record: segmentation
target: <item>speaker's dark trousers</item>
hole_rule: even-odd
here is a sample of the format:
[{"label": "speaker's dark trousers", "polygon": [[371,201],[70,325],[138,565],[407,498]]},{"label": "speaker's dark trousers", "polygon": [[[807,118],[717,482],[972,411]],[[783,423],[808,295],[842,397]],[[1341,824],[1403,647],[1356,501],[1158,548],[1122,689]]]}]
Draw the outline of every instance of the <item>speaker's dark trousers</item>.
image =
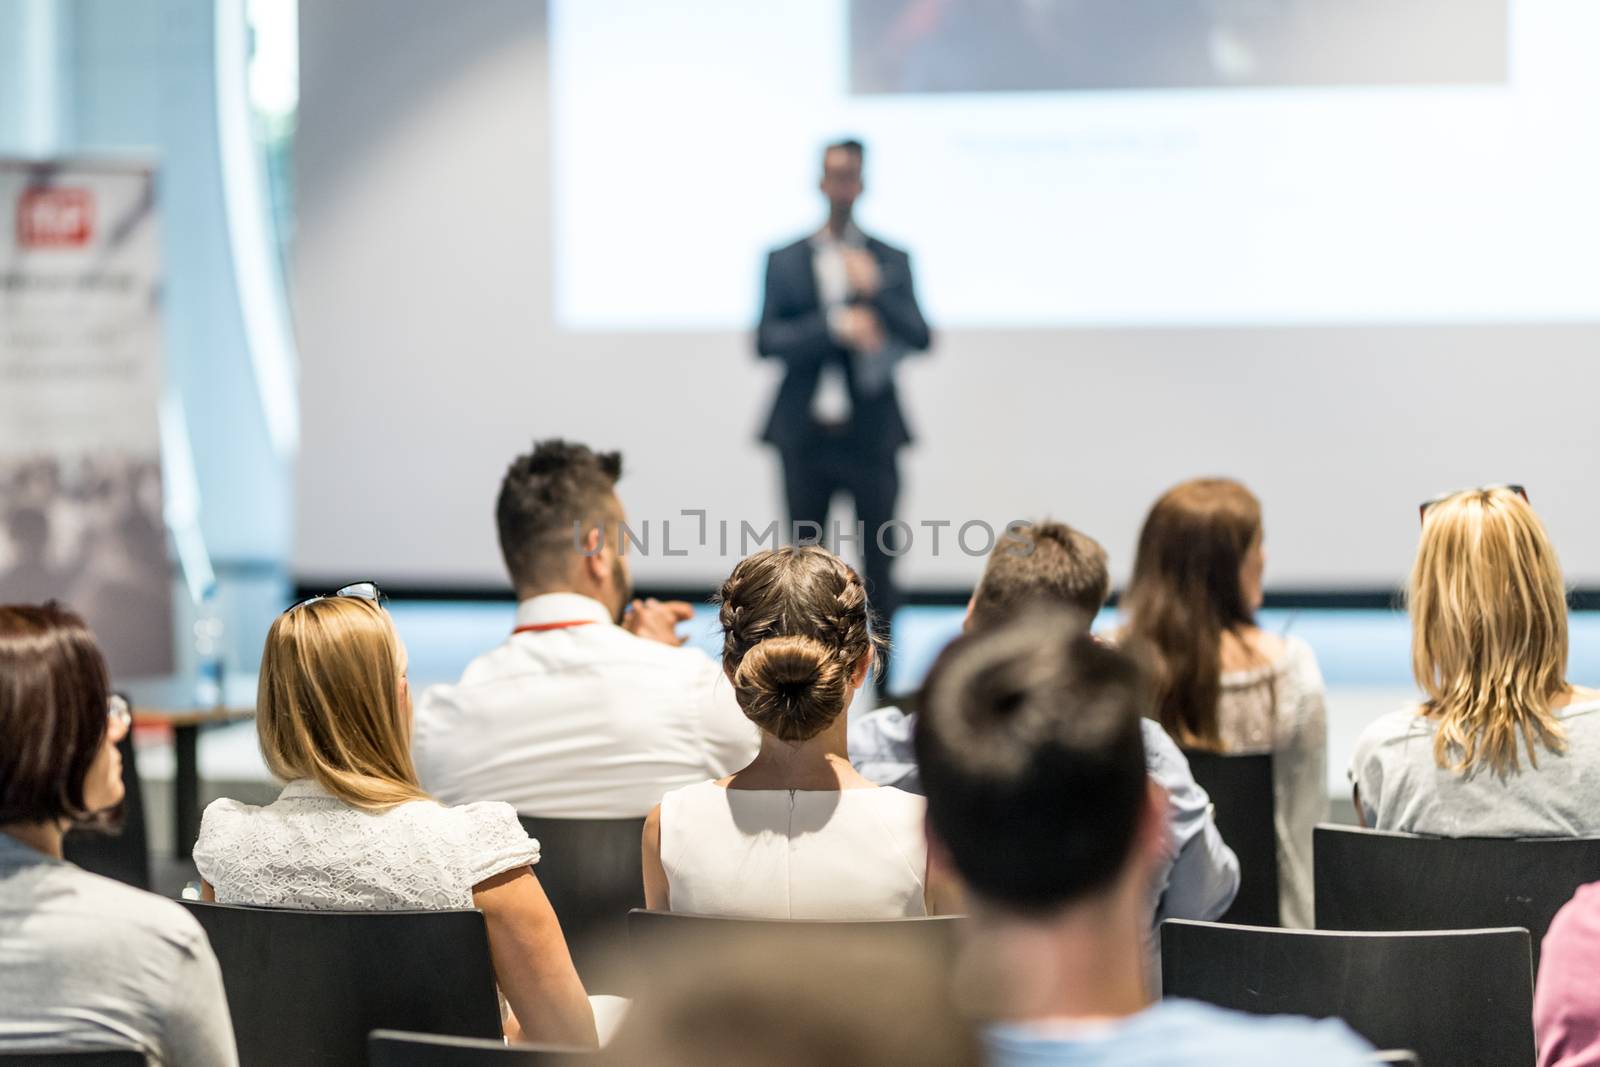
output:
[{"label": "speaker's dark trousers", "polygon": [[[780,450],[790,526],[787,532],[791,539],[820,541],[849,558],[854,547],[861,555],[868,599],[879,619],[881,633],[888,638],[890,622],[899,603],[892,573],[895,557],[907,547],[904,527],[892,527],[900,486],[896,451],[871,451],[854,448],[845,437],[823,434],[809,448]],[[838,542],[828,519],[830,504],[840,493],[852,497],[859,526],[840,525]]]}]

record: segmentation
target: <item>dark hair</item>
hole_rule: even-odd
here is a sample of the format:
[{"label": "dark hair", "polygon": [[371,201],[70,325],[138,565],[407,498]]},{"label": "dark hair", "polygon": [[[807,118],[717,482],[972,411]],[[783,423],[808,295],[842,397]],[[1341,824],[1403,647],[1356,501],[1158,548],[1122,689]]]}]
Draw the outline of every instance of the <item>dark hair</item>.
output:
[{"label": "dark hair", "polygon": [[742,710],[760,729],[786,741],[803,741],[823,731],[848,705],[854,668],[864,654],[879,649],[873,617],[861,579],[848,565],[819,544],[760,551],[737,564],[717,595],[724,638],[723,659]]},{"label": "dark hair", "polygon": [[865,150],[864,145],[860,140],[853,138],[845,138],[825,145],[824,153],[837,150],[847,151],[854,154],[860,162],[864,163],[864,156]]},{"label": "dark hair", "polygon": [[620,452],[597,453],[584,445],[559,439],[536,442],[532,452],[516,457],[503,477],[496,504],[496,518],[501,552],[518,595],[562,581],[575,549],[575,531],[600,527],[606,537],[621,536],[615,529],[607,530],[606,526],[621,519],[614,501],[614,488],[623,471]]},{"label": "dark hair", "polygon": [[939,657],[926,682],[914,743],[926,795],[928,827],[948,851],[963,881],[978,897],[1019,914],[1042,915],[1108,887],[1124,868],[1132,850],[1146,794],[1147,775],[1140,720],[1146,690],[1137,662],[1126,653],[1093,640],[1073,612],[1038,611],[954,641]]},{"label": "dark hair", "polygon": [[88,627],[79,616],[54,601],[41,606],[19,605],[0,606],[0,823],[86,821],[95,814],[87,809],[84,792],[86,778],[103,745],[107,728],[108,675],[105,662]]},{"label": "dark hair", "polygon": [[1155,688],[1156,718],[1180,745],[1210,748],[1221,746],[1217,708],[1220,692],[1222,634],[1253,625],[1254,617],[1241,588],[1241,569],[1246,555],[1261,530],[1260,502],[1242,484],[1228,479],[1212,478],[1187,481],[1169,490],[1154,504],[1141,530],[1131,578],[1122,602],[1126,642],[1149,658]]},{"label": "dark hair", "polygon": [[1030,603],[1048,604],[1078,610],[1091,621],[1107,600],[1110,582],[1106,552],[1097,541],[1061,522],[1048,520],[1012,527],[990,555],[974,595],[971,620],[977,629],[1003,621]]}]

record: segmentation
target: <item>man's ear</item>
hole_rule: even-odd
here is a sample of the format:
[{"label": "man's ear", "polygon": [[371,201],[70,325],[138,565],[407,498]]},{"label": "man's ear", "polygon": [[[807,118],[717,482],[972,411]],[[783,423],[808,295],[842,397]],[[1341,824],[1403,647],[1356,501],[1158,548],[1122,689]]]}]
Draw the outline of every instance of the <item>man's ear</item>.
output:
[{"label": "man's ear", "polygon": [[611,566],[606,550],[607,544],[603,526],[598,525],[588,530],[582,542],[583,548],[580,560],[584,574],[591,583],[603,584],[610,572]]},{"label": "man's ear", "polygon": [[976,590],[969,597],[963,618],[961,627],[962,633],[971,633],[973,626],[973,617],[976,601]]}]

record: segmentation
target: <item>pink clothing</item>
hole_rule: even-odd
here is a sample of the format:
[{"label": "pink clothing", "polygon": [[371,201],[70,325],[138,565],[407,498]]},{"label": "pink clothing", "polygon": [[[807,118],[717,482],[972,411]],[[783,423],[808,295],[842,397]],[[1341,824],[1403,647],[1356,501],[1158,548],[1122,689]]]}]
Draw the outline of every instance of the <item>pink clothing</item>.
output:
[{"label": "pink clothing", "polygon": [[1600,983],[1595,980],[1600,971],[1600,882],[1583,886],[1556,916],[1543,942],[1534,1003],[1534,1025],[1538,1052],[1537,1067],[1600,1067]]}]

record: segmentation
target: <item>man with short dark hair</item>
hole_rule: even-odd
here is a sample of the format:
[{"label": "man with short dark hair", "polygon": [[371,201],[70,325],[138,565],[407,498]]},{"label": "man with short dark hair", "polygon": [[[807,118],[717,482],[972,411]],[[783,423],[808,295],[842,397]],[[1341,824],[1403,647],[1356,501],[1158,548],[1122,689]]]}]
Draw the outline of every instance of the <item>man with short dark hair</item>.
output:
[{"label": "man with short dark hair", "polygon": [[614,487],[621,474],[621,455],[562,440],[546,440],[512,463],[502,482],[495,510],[501,548],[518,601],[515,630],[505,643],[474,660],[457,684],[431,687],[417,705],[412,746],[423,786],[447,805],[491,799],[511,803],[521,814],[557,818],[626,818],[646,815],[669,789],[722,776],[747,764],[760,747],[756,730],[743,715],[718,664],[676,637],[675,626],[693,615],[689,604],[633,600],[630,574],[620,537],[625,514]]},{"label": "man with short dark hair", "polygon": [[819,186],[829,205],[823,228],[769,254],[766,270],[763,305],[755,343],[760,356],[781,360],[786,369],[761,438],[779,451],[789,518],[798,540],[827,540],[825,526],[832,497],[848,493],[865,531],[861,547],[867,592],[885,625],[898,605],[891,572],[895,553],[904,549],[893,521],[899,489],[897,451],[912,440],[896,392],[895,376],[900,356],[929,348],[931,335],[914,292],[909,254],[862,232],[854,220],[854,206],[863,189],[864,146],[857,140],[843,140],[825,147]]},{"label": "man with short dark hair", "polygon": [[[964,629],[974,633],[999,625],[1031,606],[1073,611],[1086,631],[1108,597],[1110,583],[1106,553],[1098,542],[1064,523],[1046,520],[1012,527],[990,554],[977,588],[970,599]],[[1193,778],[1187,759],[1158,723],[1147,718],[1141,721],[1147,773],[1164,791],[1168,812],[1169,845],[1166,862],[1156,868],[1152,878],[1152,926],[1167,918],[1215,920],[1232,904],[1239,885],[1239,862],[1216,828],[1208,795]],[[911,745],[915,717],[891,707],[877,709],[850,722],[850,756],[857,769],[872,781],[916,792],[924,791]]]},{"label": "man with short dark hair", "polygon": [[930,859],[957,874],[972,899],[973,951],[988,957],[977,970],[994,976],[992,1002],[976,1006],[991,1021],[986,1040],[994,1067],[1034,1065],[1188,1065],[1357,1067],[1371,1051],[1340,1022],[1244,1015],[1187,1001],[1150,1002],[1145,970],[1149,878],[1165,859],[1166,799],[1146,772],[1140,721],[1150,698],[1138,664],[1125,653],[1091,639],[1074,613],[1030,613],[958,639],[940,657],[928,678],[915,747],[927,794]]}]

